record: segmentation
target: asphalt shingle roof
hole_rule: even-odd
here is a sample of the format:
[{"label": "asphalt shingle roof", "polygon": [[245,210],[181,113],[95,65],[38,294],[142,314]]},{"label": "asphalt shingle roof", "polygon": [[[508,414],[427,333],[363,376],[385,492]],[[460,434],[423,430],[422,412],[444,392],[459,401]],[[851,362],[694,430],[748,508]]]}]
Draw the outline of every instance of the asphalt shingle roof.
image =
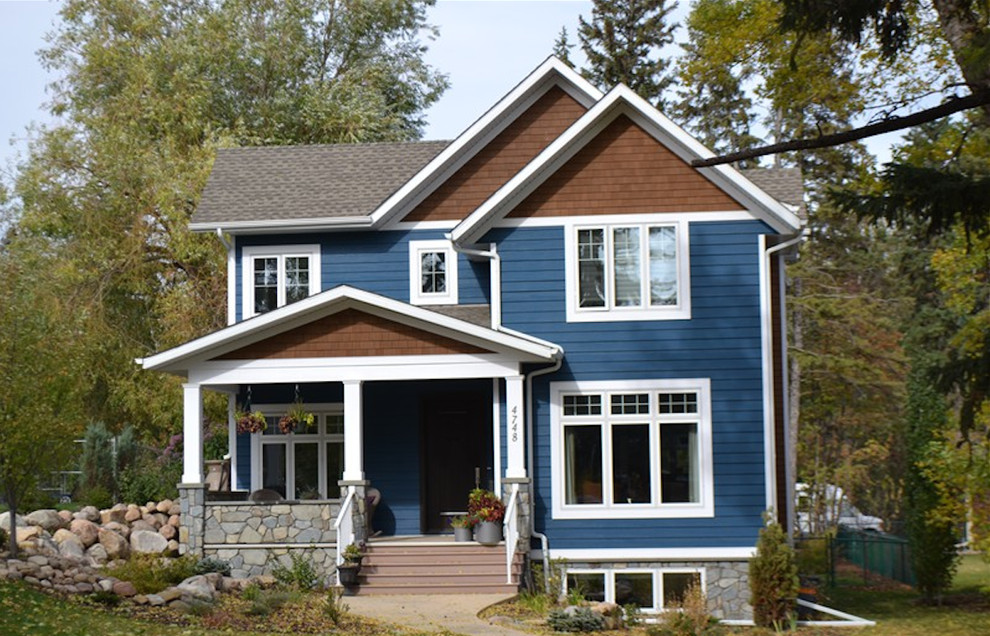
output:
[{"label": "asphalt shingle roof", "polygon": [[[367,216],[448,145],[448,141],[409,142],[255,147],[220,149],[192,222],[222,226],[226,223],[252,221],[268,221]],[[782,202],[803,208],[803,188],[800,171],[794,168],[742,170],[743,174],[768,194]]]},{"label": "asphalt shingle roof", "polygon": [[412,142],[253,147],[218,150],[211,174],[193,218],[192,223],[214,223],[344,217],[368,215],[448,145],[447,141]]}]

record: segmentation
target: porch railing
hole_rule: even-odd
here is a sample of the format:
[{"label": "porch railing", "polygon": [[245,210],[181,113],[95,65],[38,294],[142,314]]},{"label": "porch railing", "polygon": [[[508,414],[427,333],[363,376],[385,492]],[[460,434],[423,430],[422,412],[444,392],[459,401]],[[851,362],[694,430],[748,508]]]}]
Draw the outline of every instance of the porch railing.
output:
[{"label": "porch railing", "polygon": [[338,566],[344,562],[343,552],[354,540],[354,532],[352,515],[350,510],[356,495],[356,486],[348,486],[348,492],[341,506],[338,516],[334,523],[337,541],[337,548],[336,563]]},{"label": "porch railing", "polygon": [[504,519],[504,529],[506,552],[506,584],[513,584],[512,571],[516,548],[518,542],[519,534],[517,520],[518,512],[517,514],[519,484],[512,484],[511,492]]}]

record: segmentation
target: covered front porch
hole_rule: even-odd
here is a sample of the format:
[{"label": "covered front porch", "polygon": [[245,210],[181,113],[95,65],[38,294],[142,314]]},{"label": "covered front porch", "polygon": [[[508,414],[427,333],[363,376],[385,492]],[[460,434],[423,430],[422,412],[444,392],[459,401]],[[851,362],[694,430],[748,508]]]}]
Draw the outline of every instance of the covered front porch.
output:
[{"label": "covered front porch", "polygon": [[[529,515],[525,446],[524,364],[556,362],[561,351],[552,344],[478,325],[351,288],[335,288],[142,361],[145,367],[184,375],[184,470],[180,487],[182,514],[181,544],[185,552],[241,559],[247,571],[270,568],[274,561],[296,550],[314,551],[313,563],[326,572],[342,561],[341,550],[376,533],[389,537],[437,533],[445,530],[447,514],[465,509],[468,490],[478,485],[501,493],[508,509],[505,520],[506,572],[510,576],[517,545],[528,545]],[[232,460],[231,501],[207,501],[203,470],[203,396],[207,390],[227,394]],[[299,400],[316,416],[313,427],[286,433],[276,424],[288,406]],[[269,426],[262,432],[237,434],[235,422],[238,409],[261,410]],[[269,497],[262,501],[236,501],[235,492]],[[367,513],[376,489],[381,500],[374,517]]]}]

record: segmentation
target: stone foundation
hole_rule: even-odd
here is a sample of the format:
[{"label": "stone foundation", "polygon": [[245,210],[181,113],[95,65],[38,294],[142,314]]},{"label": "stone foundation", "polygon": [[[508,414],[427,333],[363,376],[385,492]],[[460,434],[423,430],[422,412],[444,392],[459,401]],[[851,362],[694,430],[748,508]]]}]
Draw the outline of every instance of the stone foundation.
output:
[{"label": "stone foundation", "polygon": [[654,561],[598,562],[584,562],[568,560],[564,567],[568,570],[657,570],[684,570],[691,569],[704,571],[703,577],[708,607],[712,615],[719,619],[752,620],[752,609],[749,603],[748,561]]},{"label": "stone foundation", "polygon": [[301,556],[309,562],[318,576],[328,584],[335,570],[336,546],[318,547],[302,544],[297,545],[261,546],[234,545],[227,547],[207,546],[204,550],[205,557],[215,557],[230,564],[232,578],[243,578],[272,573],[277,564],[288,569],[292,567],[291,553]]},{"label": "stone foundation", "polygon": [[179,535],[180,553],[199,557],[203,556],[204,510],[206,495],[206,484],[198,483],[183,483],[178,485],[180,500],[180,520]]}]

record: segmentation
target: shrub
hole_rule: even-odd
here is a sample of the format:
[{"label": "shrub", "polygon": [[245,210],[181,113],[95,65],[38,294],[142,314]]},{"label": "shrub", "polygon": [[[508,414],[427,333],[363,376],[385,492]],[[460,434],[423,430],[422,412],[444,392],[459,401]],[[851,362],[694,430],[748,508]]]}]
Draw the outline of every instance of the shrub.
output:
[{"label": "shrub", "polygon": [[547,623],[554,631],[567,632],[589,632],[602,630],[605,626],[605,618],[586,607],[571,607],[571,608],[552,610],[548,616]]},{"label": "shrub", "polygon": [[181,480],[182,465],[180,460],[156,459],[146,455],[121,472],[119,481],[122,500],[132,502],[160,501],[164,499],[174,499],[178,497],[177,485]]},{"label": "shrub", "polygon": [[101,589],[99,589],[88,596],[88,601],[100,605],[110,608],[115,607],[119,604],[121,600],[119,596],[113,592]]},{"label": "shrub", "polygon": [[187,556],[171,559],[163,559],[153,555],[137,554],[124,563],[112,569],[111,574],[121,580],[131,582],[139,593],[144,594],[155,593],[179,583],[195,574],[196,561],[193,557]]},{"label": "shrub", "polygon": [[6,528],[0,528],[0,550],[6,550],[7,547],[8,535]]},{"label": "shrub", "polygon": [[310,561],[296,552],[290,553],[291,567],[286,567],[280,563],[273,568],[272,573],[279,584],[301,590],[309,590],[318,586],[320,580]]},{"label": "shrub", "polygon": [[323,611],[326,616],[335,626],[339,626],[344,616],[349,609],[349,606],[341,600],[341,594],[333,587],[329,587],[326,592],[323,605]]},{"label": "shrub", "polygon": [[247,614],[255,616],[266,616],[275,612],[288,603],[298,599],[298,592],[293,590],[277,589],[263,589],[257,588],[256,593],[253,593],[249,599],[247,595],[244,596],[250,601],[250,605],[246,612]]},{"label": "shrub", "polygon": [[781,526],[774,521],[770,513],[764,515],[766,526],[759,531],[756,555],[750,560],[749,567],[750,590],[755,622],[757,626],[771,628],[777,631],[785,629],[793,624],[799,587],[799,580],[794,551],[787,542],[787,537]]},{"label": "shrub", "polygon": [[215,557],[207,557],[199,560],[193,568],[194,574],[205,574],[215,572],[219,573],[228,578],[231,574],[231,567],[227,562]]},{"label": "shrub", "polygon": [[699,585],[692,584],[685,592],[683,600],[672,607],[661,615],[656,625],[648,627],[646,631],[649,636],[720,636],[726,632],[718,621],[708,613],[707,600]]},{"label": "shrub", "polygon": [[80,503],[93,506],[99,509],[103,509],[110,508],[114,503],[111,493],[104,486],[98,485],[94,485],[83,489],[79,496]]}]

